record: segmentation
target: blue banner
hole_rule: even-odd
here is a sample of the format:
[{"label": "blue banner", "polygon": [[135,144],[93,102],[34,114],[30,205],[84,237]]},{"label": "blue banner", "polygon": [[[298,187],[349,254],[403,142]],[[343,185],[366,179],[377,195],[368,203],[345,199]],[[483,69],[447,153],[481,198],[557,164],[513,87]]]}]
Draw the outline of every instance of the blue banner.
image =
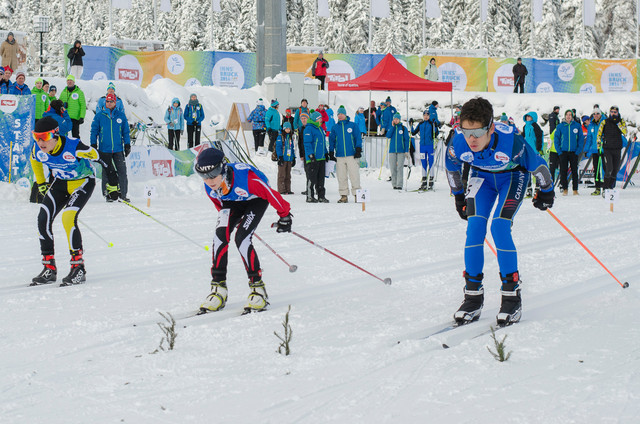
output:
[{"label": "blue banner", "polygon": [[20,96],[14,95],[0,95],[0,178],[6,182],[16,182],[23,177],[30,178],[31,172],[29,157],[32,140],[31,132],[34,126],[35,118],[35,97],[31,95]]}]

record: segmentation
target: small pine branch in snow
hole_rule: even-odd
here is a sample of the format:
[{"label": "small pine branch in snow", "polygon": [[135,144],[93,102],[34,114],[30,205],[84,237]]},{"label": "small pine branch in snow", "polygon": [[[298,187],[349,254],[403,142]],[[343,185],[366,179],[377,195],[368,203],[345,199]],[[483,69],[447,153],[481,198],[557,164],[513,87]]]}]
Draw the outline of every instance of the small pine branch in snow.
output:
[{"label": "small pine branch in snow", "polygon": [[505,362],[509,359],[512,352],[511,351],[505,354],[506,349],[505,343],[507,336],[506,334],[499,342],[495,333],[495,329],[490,326],[492,335],[491,336],[494,342],[495,347],[497,352],[492,351],[487,345],[487,349],[497,361],[501,362]]},{"label": "small pine branch in snow", "polygon": [[278,348],[277,352],[286,356],[290,355],[290,342],[292,338],[292,329],[289,323],[289,314],[291,309],[291,305],[289,305],[288,310],[282,323],[284,330],[284,335],[282,336],[278,334],[278,333],[274,331],[274,335],[280,340],[280,344]]},{"label": "small pine branch in snow", "polygon": [[[161,312],[158,313],[165,319],[167,323],[158,322],[157,324],[159,328],[160,328],[164,335],[161,340],[159,346],[152,354],[158,353],[160,350],[164,351],[169,350],[173,350],[175,345],[175,341],[178,335],[175,328],[176,326],[176,322],[173,316],[169,313],[168,311],[166,315]],[[165,340],[167,345],[167,350],[164,346]]]}]

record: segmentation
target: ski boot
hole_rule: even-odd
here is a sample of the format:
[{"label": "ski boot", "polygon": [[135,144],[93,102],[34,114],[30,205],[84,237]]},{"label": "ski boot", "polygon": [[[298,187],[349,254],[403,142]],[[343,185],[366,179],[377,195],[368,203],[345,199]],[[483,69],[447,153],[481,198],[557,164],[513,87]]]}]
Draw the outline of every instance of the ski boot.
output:
[{"label": "ski boot", "polygon": [[528,187],[525,195],[525,198],[532,198],[533,196],[533,191],[531,187],[529,187],[529,189]]},{"label": "ski boot", "polygon": [[319,202],[317,203],[330,203],[328,199],[326,199],[326,197],[322,196],[324,197],[319,197],[317,201]]},{"label": "ski boot", "polygon": [[312,195],[307,195],[306,202],[309,203],[318,203],[318,199],[317,199]]},{"label": "ski boot", "polygon": [[465,279],[466,283],[464,291],[464,301],[458,310],[454,315],[454,319],[457,325],[463,325],[478,320],[480,317],[483,305],[484,297],[484,290],[482,286],[483,272],[476,276],[471,276],[465,271],[463,275]]},{"label": "ski boot", "polygon": [[248,297],[248,302],[244,309],[244,314],[255,312],[260,312],[265,310],[269,304],[268,300],[268,296],[263,281],[258,277],[250,280],[249,285],[252,291]]},{"label": "ski boot", "polygon": [[341,195],[340,199],[336,202],[339,203],[348,203],[348,197],[345,195]]},{"label": "ski boot", "polygon": [[202,313],[218,311],[224,308],[226,304],[228,292],[227,288],[226,281],[219,281],[212,280],[211,285],[211,293],[207,297],[206,301],[200,306],[200,310]]},{"label": "ski boot", "polygon": [[418,191],[427,191],[429,188],[429,182],[427,178],[428,177],[422,177],[421,184],[421,185],[418,189]]},{"label": "ski boot", "polygon": [[428,187],[427,191],[432,191],[433,189],[434,183],[433,176],[430,176],[429,178]]},{"label": "ski boot", "polygon": [[600,188],[596,188],[591,194],[593,196],[600,196],[601,194],[601,190]]},{"label": "ski boot", "polygon": [[65,277],[63,279],[60,287],[75,285],[84,283],[86,280],[86,271],[84,265],[84,261],[82,255],[82,251],[75,251],[71,253],[71,259],[70,263],[71,267],[69,274]]},{"label": "ski boot", "polygon": [[54,255],[43,255],[42,263],[44,266],[43,270],[35,277],[32,280],[30,286],[34,286],[55,283],[57,278],[57,270],[55,262]]},{"label": "ski boot", "polygon": [[116,186],[109,185],[108,182],[106,186],[107,193],[106,197],[106,201],[110,203],[116,201],[120,198],[120,193],[119,188],[116,184]]},{"label": "ski boot", "polygon": [[519,321],[521,317],[522,309],[521,295],[519,285],[520,282],[518,270],[505,276],[500,274],[502,281],[502,286],[501,291],[502,297],[500,310],[496,318],[497,320],[497,324],[502,327],[510,325]]}]

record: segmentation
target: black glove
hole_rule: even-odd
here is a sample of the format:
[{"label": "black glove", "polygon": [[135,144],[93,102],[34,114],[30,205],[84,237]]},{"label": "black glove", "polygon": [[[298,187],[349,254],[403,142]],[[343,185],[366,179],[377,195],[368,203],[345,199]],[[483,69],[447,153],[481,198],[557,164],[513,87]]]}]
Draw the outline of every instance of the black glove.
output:
[{"label": "black glove", "polygon": [[180,130],[180,135],[184,135],[184,130]]},{"label": "black glove", "polygon": [[539,189],[537,189],[534,196],[532,200],[535,207],[543,211],[553,206],[555,196],[555,192],[552,190],[548,192],[544,192]]},{"label": "black glove", "polygon": [[84,122],[84,118],[81,118],[78,120],[79,124],[83,124]]},{"label": "black glove", "polygon": [[355,149],[354,158],[359,159],[357,158],[361,158],[362,154],[362,148],[360,147],[356,147]]},{"label": "black glove", "polygon": [[125,144],[124,147],[125,157],[128,157],[130,153],[131,149],[131,148],[130,144]]},{"label": "black glove", "polygon": [[308,154],[309,159],[311,162],[315,162],[316,160],[315,156],[314,154],[310,154],[309,156]]},{"label": "black glove", "polygon": [[36,196],[37,202],[38,203],[42,203],[51,185],[46,182],[38,185],[36,182],[37,186],[38,192]]},{"label": "black glove", "polygon": [[328,159],[332,161],[337,161],[335,155],[333,151],[332,151],[328,153]]},{"label": "black glove", "polygon": [[409,125],[412,126],[413,126],[414,121],[413,118],[410,118],[409,121]]},{"label": "black glove", "polygon": [[295,167],[296,163],[296,159],[294,157],[292,160],[292,167]]},{"label": "black glove", "polygon": [[91,147],[97,150],[98,150],[97,144],[91,144]]},{"label": "black glove", "polygon": [[292,218],[293,216],[290,212],[287,216],[283,217],[280,218],[277,222],[277,231],[278,233],[287,232],[291,232]]},{"label": "black glove", "polygon": [[278,160],[278,166],[282,166],[284,165],[284,161],[282,157],[281,156]]},{"label": "black glove", "polygon": [[455,197],[455,203],[456,209],[459,215],[463,220],[467,220],[466,207],[466,199],[464,194],[456,194]]}]

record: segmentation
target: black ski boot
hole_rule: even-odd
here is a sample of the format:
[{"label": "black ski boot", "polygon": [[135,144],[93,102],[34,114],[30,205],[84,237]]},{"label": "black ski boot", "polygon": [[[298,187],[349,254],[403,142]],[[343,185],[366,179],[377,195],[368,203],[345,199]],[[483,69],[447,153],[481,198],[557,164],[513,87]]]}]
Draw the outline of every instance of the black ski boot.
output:
[{"label": "black ski boot", "polygon": [[60,287],[75,285],[84,283],[86,280],[86,271],[84,265],[84,261],[82,255],[82,251],[78,251],[76,252],[72,252],[70,261],[71,267],[69,274],[65,277],[63,279]]},{"label": "black ski boot", "polygon": [[43,255],[42,263],[44,266],[43,270],[37,276],[32,279],[30,286],[34,286],[55,283],[57,278],[57,270],[55,262],[54,255]]},{"label": "black ski boot", "polygon": [[501,292],[502,296],[501,307],[496,319],[497,319],[497,324],[502,327],[510,325],[519,321],[521,317],[522,309],[521,295],[519,285],[519,274],[517,271],[505,276],[500,274],[503,283],[502,284]]},{"label": "black ski boot", "polygon": [[427,177],[422,177],[421,184],[421,185],[418,189],[418,191],[424,191],[428,190],[429,186],[428,185],[428,181]]},{"label": "black ski boot", "polygon": [[429,191],[433,190],[434,183],[433,176],[430,176],[429,179],[428,185],[428,189]]},{"label": "black ski boot", "polygon": [[464,291],[464,301],[458,310],[454,315],[454,319],[457,325],[463,325],[478,320],[480,317],[483,305],[484,297],[484,290],[482,286],[483,273],[476,276],[471,276],[465,271],[463,275],[465,279],[466,283]]}]

